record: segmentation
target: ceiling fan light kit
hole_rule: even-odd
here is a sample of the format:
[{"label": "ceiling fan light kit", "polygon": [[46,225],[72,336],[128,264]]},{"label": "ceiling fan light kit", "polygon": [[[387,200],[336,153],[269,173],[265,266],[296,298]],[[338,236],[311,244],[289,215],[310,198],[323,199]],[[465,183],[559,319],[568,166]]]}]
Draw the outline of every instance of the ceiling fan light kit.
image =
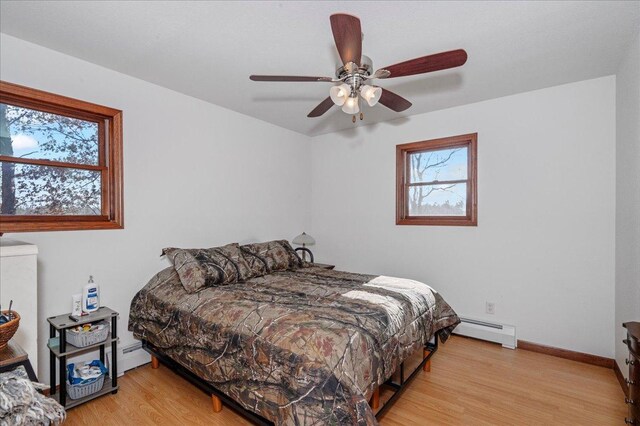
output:
[{"label": "ceiling fan light kit", "polygon": [[352,97],[350,96],[346,101],[342,107],[342,111],[350,115],[358,113],[360,110],[359,106],[358,97],[356,96]]},{"label": "ceiling fan light kit", "polygon": [[331,99],[336,106],[343,106],[351,93],[351,88],[346,84],[345,83],[335,86],[330,89],[330,95]]},{"label": "ceiling fan light kit", "polygon": [[379,101],[382,94],[382,89],[378,87],[374,86],[370,86],[365,84],[361,86],[360,90],[360,94],[370,107],[375,106]]},{"label": "ceiling fan light kit", "polygon": [[[370,58],[362,54],[362,36],[360,20],[354,16],[346,14],[335,14],[330,17],[331,26],[337,49],[343,64],[336,71],[336,78],[324,77],[282,76],[250,75],[250,79],[254,81],[283,82],[326,82],[339,83],[330,88],[329,97],[324,100],[309,113],[307,117],[320,117],[334,105],[342,107],[342,111],[353,116],[351,122],[356,123],[356,114],[360,111],[359,96],[371,107],[379,103],[396,112],[401,112],[409,108],[413,104],[402,97],[388,90],[369,84],[369,80],[392,78],[427,73],[461,66],[467,61],[467,53],[461,49],[424,56],[379,69],[372,74],[372,62]],[[364,115],[360,113],[360,121]]]}]

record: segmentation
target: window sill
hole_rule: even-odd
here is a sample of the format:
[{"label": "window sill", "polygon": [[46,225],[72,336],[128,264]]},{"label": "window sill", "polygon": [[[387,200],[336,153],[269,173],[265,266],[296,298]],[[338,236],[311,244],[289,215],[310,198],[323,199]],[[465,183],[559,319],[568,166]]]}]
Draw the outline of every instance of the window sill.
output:
[{"label": "window sill", "polygon": [[405,218],[400,218],[396,220],[396,225],[408,225],[431,226],[477,226],[477,218],[461,217],[407,217]]},{"label": "window sill", "polygon": [[94,230],[123,229],[124,225],[121,221],[96,219],[90,220],[46,220],[22,221],[17,221],[0,218],[0,235],[10,232],[29,232],[52,231]]}]

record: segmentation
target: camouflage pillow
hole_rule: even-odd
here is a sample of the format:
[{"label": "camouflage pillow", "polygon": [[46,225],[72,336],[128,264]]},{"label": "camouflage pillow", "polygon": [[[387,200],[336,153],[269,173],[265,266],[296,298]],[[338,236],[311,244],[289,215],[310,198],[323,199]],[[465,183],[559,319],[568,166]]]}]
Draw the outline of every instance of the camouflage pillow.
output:
[{"label": "camouflage pillow", "polygon": [[163,252],[173,264],[183,286],[187,292],[193,293],[210,286],[223,285],[244,281],[252,276],[251,271],[237,243],[233,243],[225,246],[206,249],[191,249],[165,248]]},{"label": "camouflage pillow", "polygon": [[257,277],[265,275],[269,273],[268,265],[266,260],[246,250],[241,246],[245,259],[251,271],[251,277]]},{"label": "camouflage pillow", "polygon": [[244,251],[246,259],[257,258],[252,264],[255,266],[251,270],[258,276],[270,272],[281,270],[292,269],[302,267],[302,262],[295,251],[286,240],[276,240],[271,242],[249,244],[239,247]]}]

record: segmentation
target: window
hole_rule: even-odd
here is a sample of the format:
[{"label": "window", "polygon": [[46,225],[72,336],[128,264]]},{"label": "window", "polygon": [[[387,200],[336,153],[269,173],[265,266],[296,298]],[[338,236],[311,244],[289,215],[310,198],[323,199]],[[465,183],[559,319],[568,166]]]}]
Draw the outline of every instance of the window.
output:
[{"label": "window", "polygon": [[477,226],[477,133],[446,138],[396,145],[396,225],[456,225]]},{"label": "window", "polygon": [[122,174],[122,111],[0,81],[0,233],[63,230],[102,229],[117,229],[123,227]]}]

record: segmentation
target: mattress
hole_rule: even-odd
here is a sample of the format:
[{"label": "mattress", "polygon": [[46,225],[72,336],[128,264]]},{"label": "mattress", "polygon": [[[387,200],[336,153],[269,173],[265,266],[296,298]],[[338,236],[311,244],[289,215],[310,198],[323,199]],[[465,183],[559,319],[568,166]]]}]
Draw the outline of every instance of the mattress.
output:
[{"label": "mattress", "polygon": [[192,372],[232,398],[245,408],[279,425],[318,425],[333,424],[376,425],[377,421],[368,403],[375,388],[391,376],[402,361],[427,343],[437,333],[444,342],[460,320],[454,311],[435,290],[420,282],[399,278],[352,273],[312,267],[277,272],[232,285],[209,287],[190,295],[182,286],[173,267],[160,271],[134,298],[130,308],[129,328],[136,338],[146,340]]}]

